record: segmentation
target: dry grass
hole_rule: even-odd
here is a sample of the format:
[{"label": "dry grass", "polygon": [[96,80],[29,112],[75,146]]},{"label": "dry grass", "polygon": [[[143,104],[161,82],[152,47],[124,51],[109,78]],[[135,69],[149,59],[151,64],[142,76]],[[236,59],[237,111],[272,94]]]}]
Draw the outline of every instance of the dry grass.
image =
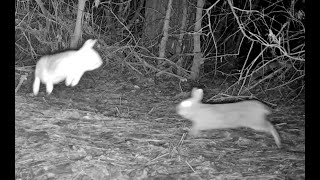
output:
[{"label": "dry grass", "polygon": [[160,179],[305,179],[305,173],[304,102],[295,104],[291,106],[279,107],[271,117],[282,138],[283,148],[277,149],[272,137],[266,134],[247,129],[223,130],[216,130],[202,133],[198,138],[187,137],[185,129],[190,126],[190,122],[183,120],[175,114],[175,105],[182,99],[176,99],[166,94],[159,93],[154,86],[145,87],[138,89],[126,82],[109,80],[99,81],[94,89],[79,88],[83,82],[77,88],[69,88],[62,86],[65,90],[55,89],[53,95],[33,97],[22,93],[16,94],[15,102],[16,106],[15,134],[16,170],[16,179]]},{"label": "dry grass", "polygon": [[[15,120],[15,180],[72,179],[76,180],[95,179],[213,179],[305,179],[305,164],[304,101],[292,100],[292,105],[278,106],[271,119],[276,126],[282,138],[283,148],[278,150],[271,135],[247,129],[217,130],[206,132],[195,138],[187,135],[185,130],[192,124],[176,115],[174,106],[185,97],[179,97],[171,88],[163,89],[165,93],[160,93],[153,80],[147,81],[137,89],[132,82],[139,77],[132,75],[133,71],[140,76],[149,75],[148,77],[164,74],[170,77],[180,77],[169,70],[176,67],[175,55],[167,60],[168,71],[158,68],[154,62],[158,59],[151,47],[146,48],[140,44],[144,14],[141,7],[127,8],[128,14],[135,13],[137,18],[127,19],[120,7],[127,3],[103,3],[94,11],[89,7],[83,19],[83,39],[99,38],[99,46],[95,47],[107,64],[97,73],[99,78],[91,78],[97,83],[90,87],[90,83],[85,83],[83,78],[75,88],[61,87],[56,86],[52,95],[34,97],[26,94],[31,92],[33,68],[40,56],[68,48],[74,25],[77,5],[70,1],[43,1],[51,14],[45,16],[34,1],[17,1],[15,17],[16,53],[15,65],[16,75]],[[246,58],[253,62],[244,66],[240,72],[227,71],[228,57],[238,57],[232,51],[240,49],[241,45],[233,46],[238,35],[225,28],[229,26],[240,33],[237,24],[222,19],[229,19],[230,13],[220,14],[221,9],[227,5],[221,1],[222,6],[214,6],[216,11],[207,11],[208,18],[217,13],[218,24],[213,26],[222,28],[208,32],[207,48],[212,48],[214,34],[222,40],[214,50],[217,54],[206,56],[216,65],[207,73],[222,74],[222,78],[206,77],[209,81],[206,85],[215,87],[214,95],[231,97],[243,95],[239,92],[251,92],[257,88],[256,95],[273,90],[284,96],[288,91],[281,91],[282,86],[294,93],[297,89],[304,93],[304,57],[304,24],[299,22],[304,18],[303,11],[299,11],[303,18],[294,18],[296,29],[290,29],[289,23],[283,24],[274,20],[274,16],[265,11],[258,13],[253,11],[242,13],[243,27],[256,34],[247,38],[261,39],[259,25],[253,27],[248,25],[268,19],[272,25],[277,22],[283,28],[279,29],[266,25],[261,34],[266,34],[269,28],[274,30],[267,35],[272,40],[260,43],[273,51],[278,49],[286,51],[268,57],[265,64],[253,66],[263,54],[259,54],[256,59]],[[264,72],[267,65],[274,61],[280,62],[272,72],[261,79],[254,78],[254,73]],[[285,9],[283,14],[288,15],[288,22],[295,15]],[[182,85],[178,82],[171,81],[176,89]],[[115,79],[124,77],[126,73],[130,74],[125,81]],[[294,82],[297,84],[293,89],[287,85]],[[283,42],[290,43],[290,46],[282,48]],[[157,38],[149,44],[158,44]],[[102,14],[107,8],[110,14]],[[110,70],[119,72],[115,76]],[[291,39],[297,39],[294,46]],[[120,19],[130,24],[124,25]],[[145,79],[137,79],[140,84]],[[219,58],[223,61],[217,65]],[[187,69],[188,61],[183,68]],[[217,26],[221,23],[227,26]],[[276,6],[278,3],[269,2]],[[230,85],[230,77],[233,81]],[[260,89],[260,85],[266,86]]]}]

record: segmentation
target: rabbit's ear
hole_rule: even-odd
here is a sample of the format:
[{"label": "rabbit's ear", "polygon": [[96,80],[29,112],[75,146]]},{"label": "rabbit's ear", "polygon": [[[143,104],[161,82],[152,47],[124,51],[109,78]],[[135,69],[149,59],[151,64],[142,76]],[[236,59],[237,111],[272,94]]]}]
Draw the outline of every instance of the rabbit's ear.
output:
[{"label": "rabbit's ear", "polygon": [[97,39],[93,40],[94,39],[89,39],[83,44],[82,48],[93,48],[93,47],[97,41]]},{"label": "rabbit's ear", "polygon": [[193,99],[193,100],[197,101],[201,101],[203,97],[203,90],[201,89],[193,88],[191,94],[191,95]]}]

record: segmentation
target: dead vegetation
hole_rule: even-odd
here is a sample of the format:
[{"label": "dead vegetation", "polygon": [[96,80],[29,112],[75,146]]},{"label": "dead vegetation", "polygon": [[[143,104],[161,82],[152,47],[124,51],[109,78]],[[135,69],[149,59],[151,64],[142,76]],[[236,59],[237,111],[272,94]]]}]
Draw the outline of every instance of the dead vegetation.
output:
[{"label": "dead vegetation", "polygon": [[62,91],[58,89],[50,96],[31,97],[22,93],[16,94],[16,119],[15,123],[16,131],[16,179],[304,179],[305,174],[304,163],[305,157],[304,134],[304,110],[300,108],[301,104],[297,101],[291,105],[278,107],[270,118],[277,127],[282,138],[283,148],[279,150],[275,145],[272,137],[267,134],[247,129],[219,130],[205,131],[197,139],[186,135],[187,130],[191,123],[177,116],[175,112],[175,105],[181,100],[159,92],[155,86],[141,89],[136,89],[127,82],[117,83],[113,80],[99,81],[95,90],[66,88]]},{"label": "dead vegetation", "polygon": [[[265,100],[274,108],[270,120],[276,127],[282,139],[283,147],[278,150],[271,135],[243,128],[205,131],[198,137],[191,137],[186,133],[191,123],[176,114],[175,107],[180,101],[188,97],[193,84],[185,81],[190,75],[193,53],[194,17],[183,17],[182,25],[177,17],[178,13],[173,14],[168,25],[165,47],[159,47],[161,34],[153,28],[163,27],[161,21],[152,21],[163,18],[161,13],[148,12],[142,13],[144,5],[154,1],[127,1],[123,3],[100,3],[100,1],[87,1],[82,23],[82,40],[96,37],[100,43],[95,47],[105,61],[103,68],[91,73],[86,73],[77,86],[73,88],[57,85],[50,96],[41,95],[36,97],[30,95],[33,78],[33,69],[36,61],[43,55],[69,48],[71,34],[73,34],[77,12],[77,1],[42,1],[18,1],[16,3],[16,42],[15,79],[16,84],[15,107],[15,180],[76,179],[206,179],[305,179],[305,133],[304,86],[304,14],[302,10],[283,11],[288,18],[280,22],[273,19],[272,12],[252,10],[240,11],[239,6],[227,1],[204,7],[203,21],[209,25],[201,28],[203,37],[201,49],[203,55],[199,80],[206,88],[206,101],[217,102],[252,97],[257,97]],[[195,1],[187,6],[192,1],[183,1],[182,15],[195,13]],[[249,50],[244,58],[239,56],[245,34],[248,38]],[[253,58],[250,54],[257,39],[263,50]],[[152,37],[148,43],[143,38],[143,24],[149,22],[145,33]],[[240,69],[235,71],[235,61],[242,58],[246,61]],[[181,5],[178,0],[170,1],[174,10]],[[160,48],[164,54],[163,59],[156,56]],[[280,1],[269,6],[284,9],[278,5]],[[153,18],[145,19],[144,15],[149,13]],[[268,23],[277,25],[269,30]],[[36,3],[43,5],[41,10]],[[45,92],[42,84],[41,93]]]}]

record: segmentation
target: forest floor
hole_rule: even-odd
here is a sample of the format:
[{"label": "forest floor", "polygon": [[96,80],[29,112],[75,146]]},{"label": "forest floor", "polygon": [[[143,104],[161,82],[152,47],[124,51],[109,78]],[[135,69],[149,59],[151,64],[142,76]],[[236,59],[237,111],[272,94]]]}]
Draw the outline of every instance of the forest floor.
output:
[{"label": "forest floor", "polygon": [[269,119],[277,128],[282,140],[282,149],[277,147],[271,135],[246,128],[215,130],[206,131],[195,137],[188,136],[186,129],[191,126],[191,122],[180,117],[175,113],[175,108],[178,103],[189,96],[176,96],[180,93],[171,89],[161,90],[150,81],[133,83],[128,81],[118,80],[111,77],[106,80],[98,80],[92,85],[92,80],[83,78],[75,88],[65,87],[63,82],[55,87],[52,94],[48,96],[44,94],[45,88],[41,85],[41,94],[35,97],[31,93],[30,89],[18,91],[15,96],[15,180],[38,179],[72,179],[76,180],[95,179],[116,179],[120,180],[131,179],[274,179],[305,179],[305,120],[304,99],[298,99],[289,104],[278,106]]}]

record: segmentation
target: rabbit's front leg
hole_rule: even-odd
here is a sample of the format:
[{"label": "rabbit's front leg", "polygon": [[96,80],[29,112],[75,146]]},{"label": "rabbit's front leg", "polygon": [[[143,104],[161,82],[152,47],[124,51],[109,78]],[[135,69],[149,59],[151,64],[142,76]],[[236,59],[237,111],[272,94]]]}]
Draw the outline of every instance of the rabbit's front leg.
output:
[{"label": "rabbit's front leg", "polygon": [[49,81],[50,82],[46,82],[46,90],[48,95],[51,94],[52,90],[53,92],[53,83]]},{"label": "rabbit's front leg", "polygon": [[193,124],[189,131],[189,134],[192,136],[197,136],[199,133],[199,128],[194,124]]},{"label": "rabbit's front leg", "polygon": [[78,84],[81,78],[84,73],[83,71],[79,71],[81,72],[77,72],[74,76],[72,80],[71,85],[72,87]]}]

